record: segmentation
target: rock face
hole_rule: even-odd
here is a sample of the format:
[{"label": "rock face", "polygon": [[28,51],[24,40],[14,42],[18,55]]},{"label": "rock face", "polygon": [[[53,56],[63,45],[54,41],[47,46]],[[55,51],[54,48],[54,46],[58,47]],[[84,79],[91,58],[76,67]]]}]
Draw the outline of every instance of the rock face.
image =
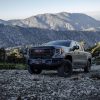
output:
[{"label": "rock face", "polygon": [[98,21],[91,17],[85,14],[79,13],[74,13],[60,12],[62,13],[50,14],[42,14],[30,17],[25,19],[20,20],[16,20],[2,21],[4,20],[0,21],[0,23],[5,24],[11,25],[15,25],[23,27],[33,27],[45,29],[61,30],[63,31],[64,30],[71,30],[86,31],[99,31],[100,29],[100,21]]},{"label": "rock face", "polygon": [[0,47],[9,47],[23,45],[35,44],[39,44],[47,42],[53,40],[59,40],[63,39],[64,40],[69,39],[78,41],[82,41],[82,40],[86,42],[88,46],[95,45],[93,44],[99,41],[100,41],[100,32],[95,32],[89,31],[91,32],[75,31],[58,31],[45,29],[29,28],[25,28],[17,26],[2,25],[1,23],[0,28]]}]

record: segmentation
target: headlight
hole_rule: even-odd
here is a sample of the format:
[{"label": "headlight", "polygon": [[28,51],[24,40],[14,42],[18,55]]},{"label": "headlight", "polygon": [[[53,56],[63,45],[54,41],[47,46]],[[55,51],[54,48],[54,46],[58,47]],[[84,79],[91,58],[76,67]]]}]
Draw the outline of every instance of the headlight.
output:
[{"label": "headlight", "polygon": [[65,51],[61,48],[57,49],[55,51],[56,54],[61,54]]}]

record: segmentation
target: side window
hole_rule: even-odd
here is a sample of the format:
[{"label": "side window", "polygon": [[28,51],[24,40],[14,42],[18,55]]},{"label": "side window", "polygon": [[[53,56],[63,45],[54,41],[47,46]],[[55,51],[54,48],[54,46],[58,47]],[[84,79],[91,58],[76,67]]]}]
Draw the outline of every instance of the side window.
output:
[{"label": "side window", "polygon": [[71,43],[71,47],[73,47],[77,45],[75,44],[77,43],[73,42]]},{"label": "side window", "polygon": [[80,51],[84,51],[83,47],[78,43],[76,44],[80,47],[79,48]]},{"label": "side window", "polygon": [[84,49],[82,45],[81,46],[81,51],[84,51]]},{"label": "side window", "polygon": [[82,48],[78,42],[76,42],[76,45],[80,47],[79,48],[78,50],[83,51]]},{"label": "side window", "polygon": [[82,50],[80,44],[78,44],[80,52]]},{"label": "side window", "polygon": [[77,42],[72,42],[71,45],[71,47],[75,46],[79,46],[79,49],[77,50],[84,51],[83,47]]}]

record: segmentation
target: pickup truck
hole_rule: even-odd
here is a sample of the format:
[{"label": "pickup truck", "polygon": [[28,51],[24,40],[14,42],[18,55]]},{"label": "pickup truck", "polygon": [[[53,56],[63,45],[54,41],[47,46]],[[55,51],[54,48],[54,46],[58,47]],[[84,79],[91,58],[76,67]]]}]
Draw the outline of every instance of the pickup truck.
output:
[{"label": "pickup truck", "polygon": [[34,74],[39,74],[43,71],[41,70],[56,70],[58,71],[58,75],[62,77],[66,77],[72,75],[73,69],[77,69],[81,68],[84,69],[84,72],[89,72],[91,68],[91,60],[92,58],[90,53],[89,52],[85,52],[83,46],[79,43],[73,40],[55,40],[57,41],[52,41],[44,44],[40,46],[30,48],[28,54],[28,69],[29,73]]}]

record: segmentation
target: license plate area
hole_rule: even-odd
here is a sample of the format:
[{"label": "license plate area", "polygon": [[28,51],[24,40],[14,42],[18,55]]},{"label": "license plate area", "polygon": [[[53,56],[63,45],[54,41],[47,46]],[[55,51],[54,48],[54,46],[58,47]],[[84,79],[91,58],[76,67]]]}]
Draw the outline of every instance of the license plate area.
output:
[{"label": "license plate area", "polygon": [[33,62],[36,64],[42,64],[42,62],[43,64],[42,59],[37,59]]}]

